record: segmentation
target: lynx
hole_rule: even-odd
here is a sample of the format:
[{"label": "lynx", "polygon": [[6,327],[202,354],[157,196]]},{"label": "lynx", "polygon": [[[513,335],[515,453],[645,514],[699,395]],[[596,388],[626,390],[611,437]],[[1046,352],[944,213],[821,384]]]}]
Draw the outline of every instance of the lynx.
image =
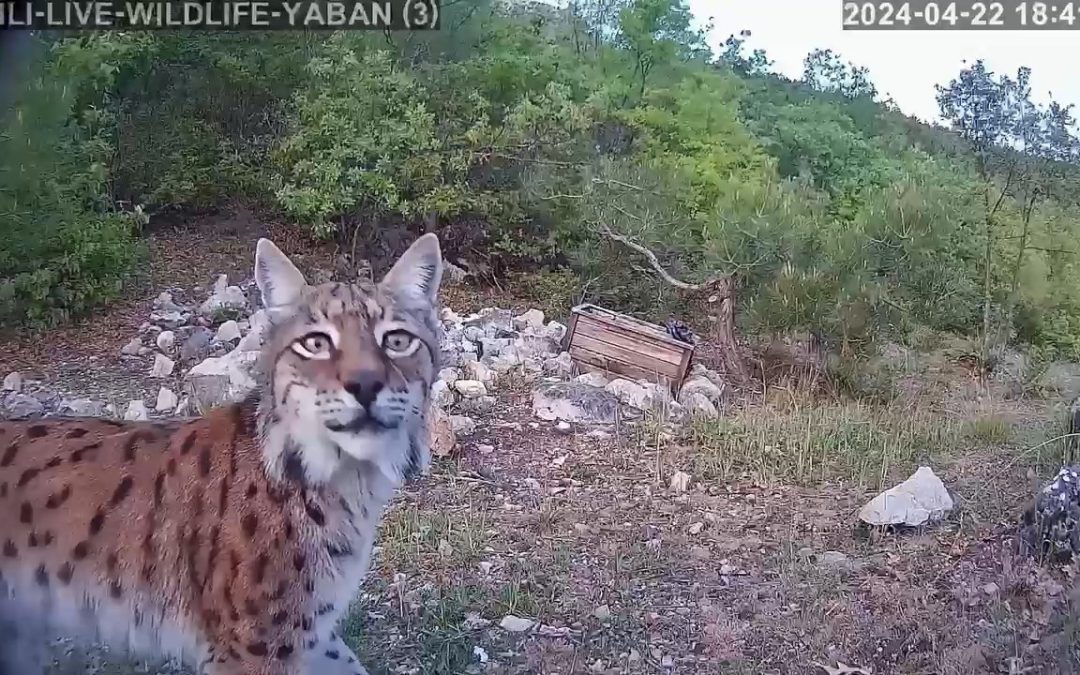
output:
[{"label": "lynx", "polygon": [[0,422],[0,674],[25,675],[42,672],[47,635],[62,635],[101,641],[142,656],[176,657],[204,675],[356,675],[368,672],[334,631],[367,572],[376,529],[385,505],[405,478],[426,471],[429,461],[424,414],[439,355],[437,296],[443,269],[439,241],[431,234],[418,238],[379,283],[361,287],[338,282],[310,286],[292,262],[268,239],[257,242],[254,274],[270,319],[258,363],[260,387],[245,402],[216,408],[201,418],[153,422],[76,418]]}]

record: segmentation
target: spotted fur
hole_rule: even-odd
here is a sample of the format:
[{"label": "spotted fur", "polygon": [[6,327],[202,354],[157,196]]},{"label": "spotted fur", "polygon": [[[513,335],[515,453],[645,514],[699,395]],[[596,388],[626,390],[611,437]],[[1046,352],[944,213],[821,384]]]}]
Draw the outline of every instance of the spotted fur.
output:
[{"label": "spotted fur", "polygon": [[337,282],[310,287],[292,263],[267,239],[257,243],[255,275],[271,319],[260,358],[260,386],[254,397],[190,421],[126,422],[92,418],[0,422],[0,675],[29,675],[42,672],[44,637],[57,634],[98,640],[148,656],[176,656],[206,675],[357,675],[367,672],[334,631],[366,574],[377,524],[387,501],[406,476],[423,471],[429,462],[424,415],[439,356],[436,297],[442,273],[439,243],[432,234],[418,239],[378,285],[362,288]]}]

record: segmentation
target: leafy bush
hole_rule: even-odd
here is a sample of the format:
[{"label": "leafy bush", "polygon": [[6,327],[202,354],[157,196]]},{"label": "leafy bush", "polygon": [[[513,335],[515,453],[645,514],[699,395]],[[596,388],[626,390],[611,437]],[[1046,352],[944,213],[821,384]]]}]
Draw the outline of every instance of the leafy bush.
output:
[{"label": "leafy bush", "polygon": [[[309,83],[297,96],[289,133],[278,148],[277,159],[281,169],[277,199],[288,214],[312,225],[318,234],[328,234],[333,227],[330,217],[363,208],[417,218],[454,215],[481,207],[484,195],[471,192],[466,181],[475,158],[471,148],[485,135],[485,102],[477,92],[467,92],[453,103],[450,117],[439,117],[428,101],[428,91],[413,73],[395,64],[388,52],[354,45],[345,34],[335,35],[308,65]],[[464,143],[454,147],[445,141],[448,137]],[[446,126],[460,133],[446,133]]]},{"label": "leafy bush", "polygon": [[4,247],[0,248],[0,324],[9,326],[26,320],[35,324],[53,324],[84,312],[116,296],[139,251],[136,243],[137,221],[132,216],[109,211],[107,191],[107,167],[111,150],[106,116],[76,108],[80,98],[102,84],[80,75],[72,66],[73,46],[59,52],[69,60],[49,58],[42,45],[28,69],[12,113],[6,118],[6,133],[0,136],[0,212],[4,213],[3,230]]}]

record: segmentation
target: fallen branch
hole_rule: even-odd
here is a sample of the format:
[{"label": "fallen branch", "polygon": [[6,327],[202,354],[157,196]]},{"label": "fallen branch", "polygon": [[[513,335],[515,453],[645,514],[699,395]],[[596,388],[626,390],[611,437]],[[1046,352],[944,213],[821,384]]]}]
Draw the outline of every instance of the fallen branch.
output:
[{"label": "fallen branch", "polygon": [[715,289],[721,286],[730,286],[731,275],[723,275],[710,278],[700,283],[685,282],[675,278],[663,268],[656,255],[646,247],[634,241],[623,235],[617,234],[606,226],[602,228],[605,235],[614,240],[643,255],[657,274],[668,283],[678,288],[691,291],[698,291]]}]

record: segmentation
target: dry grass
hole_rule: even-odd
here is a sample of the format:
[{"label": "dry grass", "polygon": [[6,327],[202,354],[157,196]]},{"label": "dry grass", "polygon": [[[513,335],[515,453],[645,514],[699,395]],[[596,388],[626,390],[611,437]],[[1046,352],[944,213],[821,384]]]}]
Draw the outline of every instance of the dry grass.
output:
[{"label": "dry grass", "polygon": [[729,417],[695,424],[683,441],[693,448],[693,467],[701,476],[720,481],[744,478],[766,485],[810,485],[837,480],[862,488],[880,488],[916,463],[939,457],[954,447],[962,433],[956,423],[923,409],[901,410],[852,403],[821,406],[802,406],[784,409],[773,407],[747,409]]}]

